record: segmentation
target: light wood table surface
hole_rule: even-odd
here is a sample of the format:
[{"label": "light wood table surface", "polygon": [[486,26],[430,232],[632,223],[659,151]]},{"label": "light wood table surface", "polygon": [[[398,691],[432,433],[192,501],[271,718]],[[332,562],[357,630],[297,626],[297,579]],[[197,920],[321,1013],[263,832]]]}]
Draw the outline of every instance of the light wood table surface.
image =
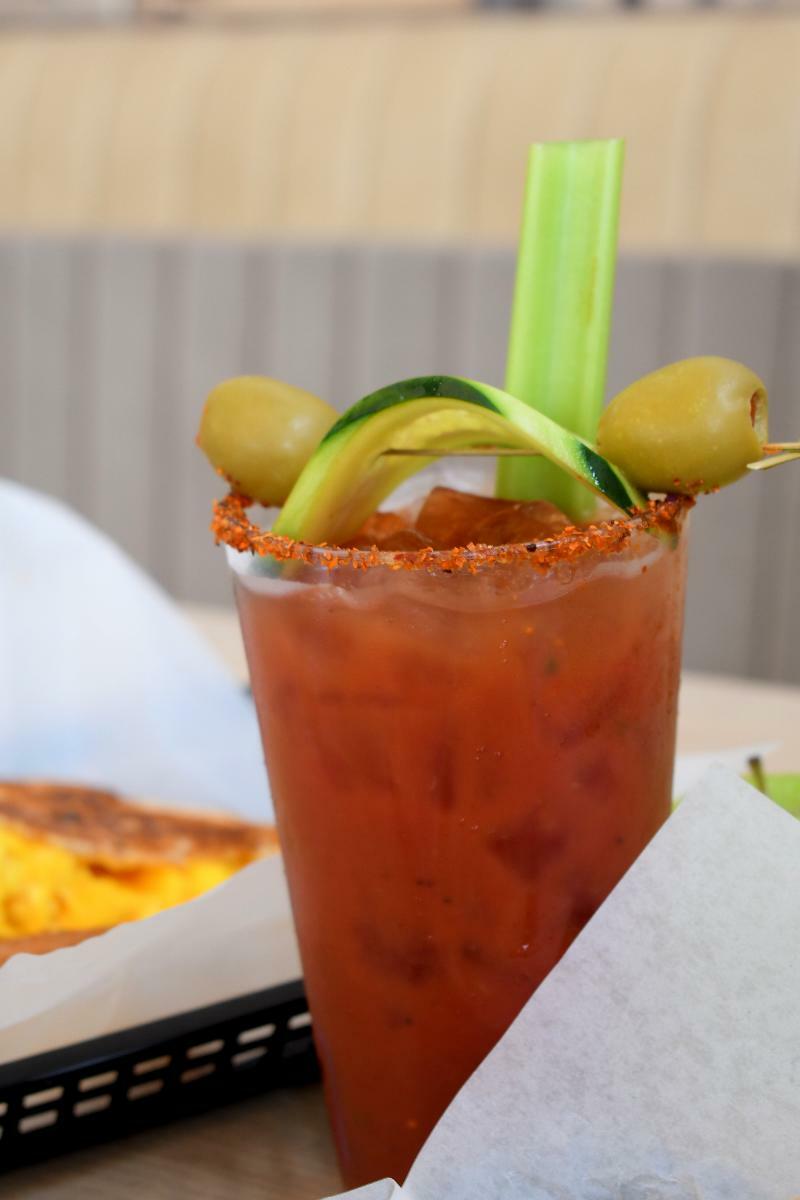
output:
[{"label": "light wood table surface", "polygon": [[[119,1142],[20,1170],[0,1179],[0,1194],[19,1200],[207,1200],[319,1200],[340,1187],[319,1086],[312,1085],[271,1094]],[[739,679],[686,673],[681,691],[678,742],[680,752],[709,751],[762,742],[779,743],[767,762],[772,770],[800,769],[800,749],[796,745],[800,719],[800,689],[744,681]],[[186,611],[240,680],[247,676],[234,610],[193,608]]]}]

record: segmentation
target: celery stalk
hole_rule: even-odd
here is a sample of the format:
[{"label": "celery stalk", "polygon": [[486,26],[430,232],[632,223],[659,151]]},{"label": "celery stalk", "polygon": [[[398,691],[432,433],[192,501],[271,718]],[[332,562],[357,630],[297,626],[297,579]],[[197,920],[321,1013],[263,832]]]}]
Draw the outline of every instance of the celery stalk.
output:
[{"label": "celery stalk", "polygon": [[[505,389],[588,441],[595,439],[604,393],[616,258],[618,214],[624,149],[620,140],[534,143],[530,155],[511,320]],[[547,460],[510,458],[498,461],[497,496],[518,499],[547,498],[576,520],[590,516],[595,500],[590,491]]]}]

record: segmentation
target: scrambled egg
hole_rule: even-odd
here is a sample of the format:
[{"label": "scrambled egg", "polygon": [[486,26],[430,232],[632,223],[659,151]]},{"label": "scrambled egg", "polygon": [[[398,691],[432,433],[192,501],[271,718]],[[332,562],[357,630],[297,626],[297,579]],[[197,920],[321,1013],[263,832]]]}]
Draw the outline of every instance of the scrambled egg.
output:
[{"label": "scrambled egg", "polygon": [[80,856],[62,846],[0,824],[0,938],[6,939],[56,931],[72,931],[106,927],[145,917],[194,897],[222,882],[252,859],[243,853],[238,861],[230,857],[222,859],[196,858],[183,863],[168,863],[144,867],[110,867]]}]

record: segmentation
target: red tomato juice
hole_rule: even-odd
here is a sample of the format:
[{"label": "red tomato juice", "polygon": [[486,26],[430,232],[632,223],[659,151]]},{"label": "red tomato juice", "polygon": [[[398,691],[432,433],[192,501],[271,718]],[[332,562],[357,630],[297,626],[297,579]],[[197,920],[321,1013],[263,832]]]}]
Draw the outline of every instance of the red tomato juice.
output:
[{"label": "red tomato juice", "polygon": [[684,545],[636,532],[619,554],[597,551],[541,571],[523,563],[481,565],[475,572],[291,565],[267,575],[237,573],[237,597],[278,821],[326,1093],[345,1184],[350,1187],[389,1175],[400,1181],[443,1110],[663,822],[670,809],[685,570]]}]

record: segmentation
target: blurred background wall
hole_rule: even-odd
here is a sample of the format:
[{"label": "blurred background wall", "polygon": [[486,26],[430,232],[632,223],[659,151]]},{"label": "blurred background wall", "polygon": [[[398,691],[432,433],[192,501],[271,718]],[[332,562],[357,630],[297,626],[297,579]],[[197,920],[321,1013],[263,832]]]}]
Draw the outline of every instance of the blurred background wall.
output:
[{"label": "blurred background wall", "polygon": [[[0,2],[0,472],[65,498],[105,529],[182,599],[228,600],[228,582],[205,528],[216,483],[192,443],[204,394],[221,377],[249,369],[292,379],[345,405],[387,379],[439,368],[501,381],[527,145],[542,138],[622,135],[628,144],[610,391],[660,362],[705,350],[745,359],[764,376],[773,396],[773,436],[800,436],[800,13],[793,6],[564,3],[532,8],[517,5],[389,0],[136,0],[36,0],[24,5]],[[800,472],[787,467],[703,503],[695,521],[686,658],[692,666],[800,681],[793,620],[800,600]]]},{"label": "blurred background wall", "polygon": [[[528,146],[534,139],[625,135],[628,147],[622,229],[623,248],[784,255],[800,249],[800,13],[691,10],[672,12],[543,10],[532,13],[414,4],[308,11],[301,0],[295,10],[244,20],[61,21],[54,26],[7,23],[0,41],[0,223],[6,227],[263,235],[286,233],[441,239],[478,238],[514,242]],[[183,0],[182,10],[203,12],[202,0]]]}]

